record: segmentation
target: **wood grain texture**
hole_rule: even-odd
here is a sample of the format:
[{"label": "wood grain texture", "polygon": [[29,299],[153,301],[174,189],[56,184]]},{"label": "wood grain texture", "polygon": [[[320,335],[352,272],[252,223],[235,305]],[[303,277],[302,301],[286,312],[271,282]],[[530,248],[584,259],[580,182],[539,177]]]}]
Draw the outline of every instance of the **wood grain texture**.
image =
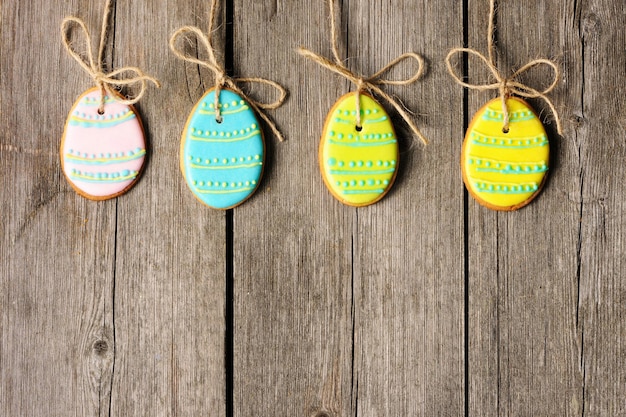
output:
[{"label": "wood grain texture", "polygon": [[[225,275],[225,230],[224,213],[211,210],[197,201],[185,184],[180,173],[178,153],[181,134],[189,112],[211,82],[212,76],[176,58],[167,47],[171,33],[183,25],[197,25],[206,30],[206,1],[187,2],[185,9],[177,6],[178,2],[170,1],[159,6],[147,3],[118,2],[116,13],[116,66],[134,64],[151,71],[164,83],[160,90],[152,89],[139,106],[149,135],[151,146],[150,162],[141,185],[130,196],[118,200],[115,301],[116,321],[116,358],[111,414],[117,415],[168,416],[225,415],[224,333]],[[217,47],[223,46],[223,27],[214,33]],[[136,221],[143,212],[146,219]],[[207,51],[197,51],[200,56],[205,56]],[[197,48],[193,41],[187,48]]]},{"label": "wood grain texture", "polygon": [[[425,55],[429,69],[425,78],[410,86],[388,89],[416,113],[415,118],[430,141],[429,146],[422,146],[398,116],[393,119],[402,145],[399,179],[389,195],[377,205],[356,211],[353,231],[354,359],[355,410],[359,416],[387,415],[391,416],[434,415],[459,416],[464,414],[464,376],[463,187],[459,175],[448,175],[457,170],[458,164],[451,156],[462,130],[462,92],[446,78],[442,63],[448,49],[462,41],[462,33],[450,34],[450,29],[462,25],[462,13],[440,14],[441,8],[462,11],[457,2],[422,3],[409,1],[351,1],[343,4],[349,22],[346,40],[350,66],[366,74],[374,73],[403,52],[413,51]],[[404,66],[386,76],[396,79],[409,77],[411,69]]]},{"label": "wood grain texture", "polygon": [[[0,415],[95,415],[108,407],[113,365],[113,331],[112,299],[115,253],[115,202],[91,203],[76,195],[65,181],[60,169],[59,146],[66,116],[73,102],[82,92],[76,85],[89,87],[87,80],[66,57],[60,45],[59,26],[65,12],[53,4],[12,2],[2,4],[1,104],[1,161],[3,185],[2,210],[2,248],[1,299],[2,323],[0,333]],[[66,6],[81,13],[91,25],[99,17],[96,11],[69,1]],[[50,83],[50,77],[59,78],[59,82]],[[47,59],[40,59],[45,50]]]},{"label": "wood grain texture", "polygon": [[[290,96],[286,105],[272,113],[288,140],[279,144],[272,136],[267,136],[269,154],[263,183],[254,197],[234,213],[234,410],[234,415],[296,415],[300,416],[351,415],[353,407],[352,392],[352,238],[354,211],[337,203],[326,190],[319,174],[316,161],[318,138],[326,113],[346,84],[296,54],[296,47],[304,45],[318,51],[328,51],[329,45],[325,32],[310,29],[323,27],[328,21],[326,10],[321,4],[304,4],[286,1],[272,2],[238,1],[234,8],[234,72],[239,76],[258,76],[273,79],[289,88]],[[255,95],[266,97],[260,89],[254,89]]]},{"label": "wood grain texture", "polygon": [[[616,365],[624,356],[619,344],[623,337],[623,308],[619,289],[606,282],[615,270],[608,262],[599,262],[598,256],[619,257],[623,250],[618,235],[605,239],[596,239],[607,206],[619,213],[623,198],[620,194],[598,193],[598,186],[604,188],[610,164],[604,157],[606,150],[596,139],[607,135],[603,117],[587,118],[588,109],[611,108],[608,102],[587,103],[600,88],[609,89],[608,85],[589,88],[589,76],[593,82],[619,77],[598,55],[590,65],[584,30],[597,16],[586,9],[591,5],[578,2],[522,2],[500,1],[497,18],[500,66],[507,71],[537,57],[556,58],[564,68],[563,79],[552,96],[566,125],[563,137],[555,135],[553,124],[549,125],[552,153],[552,169],[548,183],[539,198],[528,207],[514,213],[495,213],[486,211],[470,200],[469,214],[470,316],[469,348],[470,413],[480,415],[624,415],[624,402],[613,395],[590,397],[588,381],[596,380],[603,389],[623,389],[623,366]],[[487,4],[469,1],[469,46],[485,50]],[[600,325],[608,326],[601,343],[589,343],[589,329]],[[607,310],[596,308],[598,291],[611,287]],[[483,93],[470,93],[470,115],[487,99]],[[548,74],[537,71],[523,79],[526,83],[539,86]],[[543,102],[532,101],[548,121],[552,118]],[[611,363],[608,368],[589,367],[588,362]],[[602,256],[588,245],[589,240],[602,246]],[[614,150],[613,157],[620,159],[623,152]],[[479,73],[470,66],[471,76]],[[609,205],[604,202],[605,197],[613,202]]]},{"label": "wood grain texture", "polygon": [[[212,73],[176,59],[167,46],[170,35],[183,24],[207,28],[208,2],[198,0],[116,1],[105,63],[108,69],[135,65],[162,80],[162,89],[151,88],[137,106],[149,140],[148,166],[130,193],[111,201],[91,202],[75,194],[60,171],[59,147],[67,111],[92,80],[63,50],[58,27],[66,15],[80,16],[98,34],[103,3],[75,0],[60,3],[36,1],[0,1],[0,415],[5,416],[397,416],[626,416],[626,263],[624,259],[626,126],[624,84],[626,15],[619,0],[500,0],[497,16],[498,64],[507,72],[541,56],[558,60],[564,77],[552,94],[566,131],[558,138],[545,103],[530,100],[547,123],[552,152],[551,171],[543,193],[530,205],[515,213],[495,213],[466,198],[458,164],[465,121],[495,93],[465,91],[447,75],[443,61],[448,50],[464,42],[486,53],[487,1],[342,0],[338,13],[341,51],[351,69],[369,75],[403,52],[423,53],[429,65],[425,78],[411,86],[384,87],[409,108],[431,144],[425,147],[413,140],[401,119],[389,108],[401,141],[400,171],[392,191],[376,205],[357,209],[341,205],[326,189],[318,169],[317,152],[323,121],[335,100],[353,88],[347,81],[296,54],[299,45],[330,57],[326,2],[226,0],[214,35],[218,54],[235,76],[271,78],[290,89],[285,106],[269,113],[289,140],[279,144],[267,133],[268,156],[265,176],[255,196],[231,212],[212,211],[197,201],[186,187],[178,166],[180,135],[192,106],[213,83]],[[274,92],[258,86],[243,86],[255,98],[272,102]],[[549,74],[538,69],[522,77],[529,85],[540,87]],[[485,71],[470,59],[469,79],[478,81]],[[391,72],[396,79],[410,74],[409,64]],[[189,42],[186,50],[196,54],[197,43]]]}]

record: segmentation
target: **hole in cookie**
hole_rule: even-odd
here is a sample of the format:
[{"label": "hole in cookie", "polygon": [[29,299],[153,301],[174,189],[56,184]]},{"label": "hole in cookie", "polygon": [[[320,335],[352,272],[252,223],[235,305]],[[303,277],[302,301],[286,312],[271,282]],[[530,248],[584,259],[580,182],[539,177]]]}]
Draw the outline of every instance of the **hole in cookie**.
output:
[{"label": "hole in cookie", "polygon": [[355,130],[359,132],[361,132],[363,128],[362,126],[357,126],[359,125],[355,126]]},{"label": "hole in cookie", "polygon": [[218,124],[221,124],[223,122],[223,118],[220,116],[221,117],[216,117],[216,119],[215,119]]},{"label": "hole in cookie", "polygon": [[502,128],[502,132],[505,134],[508,134],[510,129],[507,127],[506,128]]},{"label": "hole in cookie", "polygon": [[104,109],[100,108],[97,111],[98,114],[100,115],[104,115],[105,113]]}]

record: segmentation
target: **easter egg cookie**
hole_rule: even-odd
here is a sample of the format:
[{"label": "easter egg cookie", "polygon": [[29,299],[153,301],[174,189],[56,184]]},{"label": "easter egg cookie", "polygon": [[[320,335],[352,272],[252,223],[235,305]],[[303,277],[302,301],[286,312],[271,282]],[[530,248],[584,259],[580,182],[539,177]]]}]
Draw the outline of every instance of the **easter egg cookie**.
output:
[{"label": "easter egg cookie", "polygon": [[121,195],[135,184],[144,167],[146,152],[146,141],[141,121],[132,106],[121,103],[122,97],[118,95],[105,97],[103,111],[100,111],[102,100],[102,91],[98,88],[93,88],[84,93],[73,106],[66,123],[60,151],[62,169],[71,186],[81,195],[92,200],[105,200]]},{"label": "easter egg cookie", "polygon": [[241,204],[250,197],[258,187],[264,169],[265,145],[262,131],[254,112],[246,101],[236,93],[227,89],[221,90],[219,97],[220,119],[218,119],[215,110],[215,89],[211,89],[201,98],[192,111],[189,117],[181,139],[180,162],[183,175],[188,186],[196,198],[211,208],[220,209],[229,209]]},{"label": "easter egg cookie", "polygon": [[360,102],[361,126],[357,126],[356,109],[356,93],[349,93],[340,98],[331,109],[326,120],[319,147],[319,165],[325,184],[333,196],[344,204],[357,207],[370,205],[382,199],[391,187],[396,177],[399,155],[397,138],[389,116],[381,105],[368,94],[359,93]]},{"label": "easter egg cookie", "polygon": [[500,98],[493,99],[477,112],[470,124],[466,134],[462,149],[461,164],[464,182],[471,195],[482,205],[492,209],[508,211],[518,209],[526,205],[536,197],[541,190],[546,179],[549,163],[549,143],[546,132],[539,118],[526,102],[518,98],[511,97],[505,101],[509,114],[509,131],[503,131],[504,114],[502,110],[502,102]]}]

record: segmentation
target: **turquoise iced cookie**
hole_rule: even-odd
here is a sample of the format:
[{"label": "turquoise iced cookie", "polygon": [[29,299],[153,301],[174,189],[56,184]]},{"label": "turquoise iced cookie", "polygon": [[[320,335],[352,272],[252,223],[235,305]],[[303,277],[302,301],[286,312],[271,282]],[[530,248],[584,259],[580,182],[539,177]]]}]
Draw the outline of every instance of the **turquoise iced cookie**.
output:
[{"label": "turquoise iced cookie", "polygon": [[229,209],[241,204],[251,196],[258,186],[263,172],[265,145],[261,128],[254,112],[248,102],[232,91],[222,89],[219,96],[220,105],[221,123],[217,122],[214,105],[215,90],[211,89],[201,98],[192,111],[183,132],[181,143],[181,170],[188,186],[196,197],[207,206],[217,209]]}]

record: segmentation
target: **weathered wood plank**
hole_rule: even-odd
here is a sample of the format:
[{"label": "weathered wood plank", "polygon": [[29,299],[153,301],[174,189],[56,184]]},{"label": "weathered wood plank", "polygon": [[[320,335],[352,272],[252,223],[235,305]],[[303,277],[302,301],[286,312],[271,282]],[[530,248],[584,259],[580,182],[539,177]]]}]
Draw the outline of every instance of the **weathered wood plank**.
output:
[{"label": "weathered wood plank", "polygon": [[[470,298],[469,303],[469,347],[470,415],[580,415],[583,400],[579,350],[579,333],[576,322],[577,302],[576,298],[580,217],[580,164],[578,147],[582,139],[571,122],[580,112],[581,70],[580,46],[576,36],[575,2],[500,1],[497,14],[498,66],[509,74],[532,59],[543,57],[559,59],[564,71],[563,80],[550,96],[557,105],[564,123],[564,136],[557,137],[553,122],[547,125],[551,144],[552,162],[550,176],[542,194],[528,206],[516,212],[498,213],[482,208],[470,198],[469,205],[468,241]],[[488,15],[488,1],[469,1],[469,46],[486,52],[486,30]],[[469,117],[496,93],[469,92]],[[522,79],[536,88],[548,85],[549,71],[537,70]],[[471,80],[485,79],[483,66],[477,69],[476,61],[470,61]],[[530,102],[548,121],[553,118],[544,102],[534,100]]]},{"label": "weathered wood plank", "polygon": [[[392,193],[377,205],[359,210],[342,206],[324,188],[317,166],[317,148],[324,119],[334,101],[351,88],[346,81],[296,56],[292,50],[299,45],[330,55],[327,8],[323,1],[303,8],[282,1],[272,6],[247,1],[235,11],[235,67],[247,76],[249,70],[280,81],[291,88],[291,100],[276,115],[290,142],[272,146],[274,157],[261,194],[235,212],[236,349],[235,354],[235,408],[236,414],[309,415],[352,415],[358,410],[359,414],[410,415],[418,411],[444,410],[451,415],[463,414],[463,348],[462,215],[461,182],[424,174],[428,169],[449,169],[456,162],[437,163],[450,152],[450,129],[461,135],[462,117],[460,111],[447,122],[448,131],[425,130],[433,136],[434,150],[415,145],[398,119],[400,130],[404,135],[400,178]],[[343,2],[341,50],[346,48],[346,32],[350,64],[370,74],[401,53],[427,44],[440,50],[440,60],[448,42],[427,34],[433,26],[402,34],[394,33],[394,27],[407,27],[410,3],[396,0],[383,15],[380,3]],[[415,109],[441,96],[449,114],[455,100],[461,102],[462,92],[452,88],[429,88],[419,84],[391,90]],[[430,21],[435,14],[434,8],[420,9],[422,21]],[[446,244],[447,254],[437,259],[430,252]],[[267,37],[253,38],[258,27],[264,27]],[[461,18],[452,16],[446,25],[458,26]],[[402,68],[393,75],[408,76],[410,68]],[[435,188],[445,190],[436,197],[431,191]],[[431,118],[420,118],[421,123],[428,125]],[[266,317],[260,325],[253,317]],[[424,231],[425,222],[434,226]],[[424,336],[437,331],[435,338]],[[266,44],[281,46],[267,49]]]},{"label": "weathered wood plank", "polygon": [[80,15],[91,25],[99,25],[100,7],[89,7],[89,2],[74,1],[62,4],[39,2],[5,2],[2,6],[2,22],[0,98],[0,161],[3,196],[1,200],[2,220],[0,291],[0,308],[2,319],[0,330],[0,415],[96,415],[108,406],[113,365],[112,346],[112,297],[115,251],[115,201],[93,204],[75,194],[65,180],[60,170],[59,147],[66,117],[74,101],[91,83],[90,78],[66,54],[61,45],[59,27],[64,15],[70,11]]},{"label": "weathered wood plank", "polygon": [[[398,180],[390,194],[374,206],[358,210],[353,231],[354,352],[355,405],[359,416],[460,416],[464,414],[464,375],[463,188],[460,176],[449,174],[457,171],[458,163],[453,157],[463,125],[462,106],[463,92],[446,77],[442,63],[448,49],[462,42],[462,4],[458,2],[418,2],[396,0],[392,1],[344,1],[345,16],[349,18],[347,45],[350,66],[371,75],[402,53],[413,51],[425,56],[429,69],[425,78],[410,86],[386,88],[418,114],[416,119],[431,143],[424,147],[398,116],[393,119],[401,141],[400,171]],[[396,79],[407,78],[412,74],[407,65],[386,76]],[[444,14],[440,10],[458,11]]]},{"label": "weathered wood plank", "polygon": [[[333,102],[345,89],[346,83],[299,56],[295,50],[300,45],[329,54],[329,41],[325,29],[329,20],[323,3],[285,2],[235,1],[234,42],[234,70],[237,75],[266,77],[277,81],[290,89],[290,100],[272,115],[288,138],[284,144],[267,135],[269,158],[262,186],[253,198],[234,211],[234,369],[234,415],[254,415],[345,416],[353,414],[351,361],[352,329],[352,242],[355,210],[340,205],[328,193],[318,172],[316,157],[319,137],[325,116]],[[258,88],[254,96],[267,97]]]},{"label": "weathered wood plank", "polygon": [[626,416],[626,345],[626,285],[623,280],[626,275],[625,248],[623,235],[626,228],[626,204],[624,162],[626,158],[626,118],[622,110],[626,103],[624,96],[624,72],[626,57],[624,53],[626,17],[623,4],[605,0],[575,2],[578,6],[573,27],[578,30],[583,77],[580,88],[579,117],[574,139],[579,160],[580,191],[575,195],[581,211],[578,254],[577,329],[579,333],[580,367],[582,374],[582,402],[578,405],[584,415],[601,415]]},{"label": "weathered wood plank", "polygon": [[[211,210],[196,200],[185,184],[179,169],[179,152],[180,136],[188,114],[211,82],[212,75],[178,59],[168,49],[169,36],[183,25],[196,25],[206,30],[207,4],[202,1],[188,1],[180,8],[180,2],[167,1],[160,4],[129,2],[119,2],[116,10],[115,65],[137,65],[159,77],[163,83],[161,90],[151,89],[139,105],[151,143],[150,161],[142,181],[127,197],[118,200],[115,299],[116,359],[111,413],[115,415],[180,416],[202,415],[225,416],[225,377],[224,370],[225,230],[224,213]],[[214,33],[217,47],[223,46],[224,26]],[[207,51],[197,51],[203,57]]]}]

